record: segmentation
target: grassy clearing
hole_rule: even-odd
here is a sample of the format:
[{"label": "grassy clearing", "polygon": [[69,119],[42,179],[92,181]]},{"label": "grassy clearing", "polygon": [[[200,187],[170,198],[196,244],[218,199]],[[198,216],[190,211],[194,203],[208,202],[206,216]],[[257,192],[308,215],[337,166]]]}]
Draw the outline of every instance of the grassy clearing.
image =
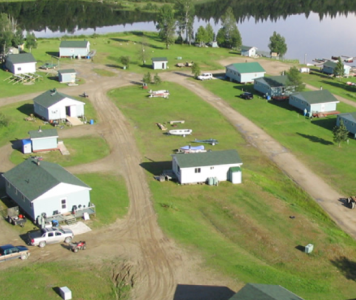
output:
[{"label": "grassy clearing", "polygon": [[[159,223],[166,233],[193,251],[199,251],[206,261],[206,265],[230,276],[240,282],[255,282],[281,285],[306,299],[343,299],[352,297],[356,283],[347,279],[347,268],[352,266],[356,243],[337,227],[326,215],[315,202],[282,173],[267,159],[246,142],[226,120],[207,104],[196,96],[183,88],[173,84],[163,83],[160,88],[170,90],[171,95],[169,100],[158,98],[147,98],[145,92],[136,87],[118,89],[108,93],[132,123],[143,159],[143,165],[146,170],[156,210],[159,216]],[[160,183],[153,180],[152,175],[170,167],[172,150],[188,144],[193,138],[217,138],[220,142],[217,146],[207,146],[216,150],[236,148],[243,159],[243,184],[237,186],[226,182],[216,187],[202,185],[190,186],[181,186],[171,182]],[[184,138],[164,135],[156,126],[156,122],[166,122],[175,119],[183,119],[187,122],[179,128],[193,128],[193,136]],[[302,250],[307,243],[315,244],[315,252],[307,256]],[[218,86],[223,91],[231,87],[214,81],[203,84]],[[260,109],[272,105],[260,100]],[[257,99],[239,105],[252,105]],[[290,215],[296,216],[295,220],[289,219]],[[289,122],[285,119],[283,125]]]},{"label": "grassy clearing", "polygon": [[[72,298],[100,300],[115,299],[113,288],[113,284],[111,280],[113,266],[117,264],[119,259],[112,261],[98,261],[90,259],[76,260],[70,260],[45,263],[30,264],[30,258],[29,261],[15,267],[9,268],[5,272],[1,272],[0,277],[2,284],[0,289],[3,299],[17,297],[14,295],[21,295],[20,298],[24,300],[43,299],[53,300],[61,298],[57,291],[59,287],[67,286],[72,292]],[[125,297],[120,299],[128,299]]]},{"label": "grassy clearing", "polygon": [[[70,155],[63,155],[58,151],[53,151],[40,153],[39,155],[42,156],[45,161],[49,161],[60,165],[64,167],[88,163],[102,158],[108,155],[110,151],[109,147],[105,140],[101,138],[89,136],[84,137],[67,139],[64,140],[64,144],[70,153]],[[29,158],[32,154],[23,154],[20,149],[18,151],[14,151],[9,160],[15,164],[18,164]]]},{"label": "grassy clearing", "polygon": [[[237,97],[242,93],[242,89],[253,92],[253,85],[242,85],[220,80],[215,80],[208,83],[202,83],[205,87],[224,99],[236,110],[241,113],[263,129],[277,140],[284,146],[296,155],[316,173],[325,179],[330,185],[339,190],[346,195],[354,194],[353,184],[356,180],[356,176],[353,166],[353,159],[356,148],[356,141],[350,138],[349,144],[343,144],[341,148],[334,144],[332,130],[336,123],[336,116],[330,116],[326,118],[310,120],[303,117],[302,113],[292,108],[287,102],[267,101],[261,97],[256,96],[252,101],[247,101]],[[349,106],[343,103],[339,103],[337,108],[341,113],[355,111],[355,108]]]},{"label": "grassy clearing", "polygon": [[[45,124],[42,120],[35,118],[35,121],[25,121],[24,119],[30,116],[33,112],[33,101],[25,101],[22,102],[11,104],[1,108],[1,112],[10,118],[10,124],[6,127],[0,127],[0,147],[10,142],[14,142],[17,140],[25,138],[29,138],[28,132],[31,130],[37,130],[40,125],[42,129],[48,129],[53,128],[50,124]],[[95,110],[88,99],[83,98],[78,100],[86,103],[85,108],[85,112],[87,119],[95,119],[97,123],[97,115]],[[60,130],[70,130],[70,128],[65,125],[65,129],[57,129]],[[77,96],[72,98],[78,98]],[[82,126],[88,126],[87,124]]]}]

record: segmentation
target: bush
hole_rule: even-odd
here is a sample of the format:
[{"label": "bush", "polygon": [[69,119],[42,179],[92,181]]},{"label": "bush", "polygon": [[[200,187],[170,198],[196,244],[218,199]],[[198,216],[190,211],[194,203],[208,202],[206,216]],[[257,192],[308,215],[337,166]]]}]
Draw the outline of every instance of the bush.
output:
[{"label": "bush", "polygon": [[157,73],[156,73],[154,77],[154,84],[160,84],[161,83],[161,79]]},{"label": "bush", "polygon": [[119,60],[123,66],[127,66],[125,67],[129,68],[130,58],[129,56],[121,56],[119,59]]},{"label": "bush", "polygon": [[0,128],[3,127],[7,127],[9,124],[10,120],[11,119],[2,113],[0,113]]}]

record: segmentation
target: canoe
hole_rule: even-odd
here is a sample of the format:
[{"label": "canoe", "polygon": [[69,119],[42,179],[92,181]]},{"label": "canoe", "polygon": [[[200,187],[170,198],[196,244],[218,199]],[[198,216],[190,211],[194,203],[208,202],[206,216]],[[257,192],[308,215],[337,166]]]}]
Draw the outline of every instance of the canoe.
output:
[{"label": "canoe", "polygon": [[207,143],[213,145],[219,144],[217,143],[219,142],[215,139],[208,139],[200,140],[196,139],[193,141],[191,142],[200,143]]},{"label": "canoe", "polygon": [[183,136],[183,137],[187,135],[190,135],[192,133],[192,129],[176,129],[174,130],[170,130],[167,132],[171,135],[176,135]]},{"label": "canoe", "polygon": [[205,148],[205,146],[204,145],[196,146],[189,146],[191,145],[187,146],[180,147],[180,149],[185,150],[190,150],[188,149],[195,150],[204,150]]}]

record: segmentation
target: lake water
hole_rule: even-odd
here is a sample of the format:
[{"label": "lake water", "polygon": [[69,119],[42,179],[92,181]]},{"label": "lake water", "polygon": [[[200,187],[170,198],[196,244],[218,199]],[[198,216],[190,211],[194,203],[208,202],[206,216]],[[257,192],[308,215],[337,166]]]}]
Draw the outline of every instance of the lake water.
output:
[{"label": "lake water", "polygon": [[[329,58],[341,55],[356,57],[356,35],[350,34],[350,30],[356,23],[356,15],[350,12],[348,16],[342,15],[338,15],[332,18],[324,16],[321,21],[318,13],[309,13],[308,19],[304,14],[287,16],[285,19],[281,18],[276,21],[260,21],[256,22],[252,17],[238,24],[244,45],[255,46],[259,49],[268,51],[269,38],[275,31],[285,37],[288,48],[285,58],[298,59],[302,63],[307,62],[311,63],[314,58]],[[154,22],[139,22],[131,24],[99,27],[93,29],[80,29],[75,31],[74,34],[66,32],[52,31],[48,29],[34,32],[37,37],[58,37],[65,34],[69,35],[90,34],[96,33],[100,34],[135,30],[148,31],[156,31]],[[199,26],[205,26],[208,22],[195,18],[194,27],[195,33]],[[215,24],[213,20],[209,20],[216,34],[221,24]]]}]

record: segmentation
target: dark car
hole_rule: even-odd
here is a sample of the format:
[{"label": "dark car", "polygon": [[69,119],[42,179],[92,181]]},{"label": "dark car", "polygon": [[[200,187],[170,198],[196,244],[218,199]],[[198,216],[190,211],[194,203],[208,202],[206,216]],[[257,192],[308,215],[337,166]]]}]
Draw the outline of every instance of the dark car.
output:
[{"label": "dark car", "polygon": [[246,99],[248,100],[253,99],[253,94],[248,92],[244,92],[244,93],[240,95],[241,98]]},{"label": "dark car", "polygon": [[12,259],[20,258],[23,260],[28,258],[29,255],[30,257],[30,252],[28,248],[24,246],[14,246],[10,244],[8,244],[6,245],[0,246],[0,262],[1,262]]}]

